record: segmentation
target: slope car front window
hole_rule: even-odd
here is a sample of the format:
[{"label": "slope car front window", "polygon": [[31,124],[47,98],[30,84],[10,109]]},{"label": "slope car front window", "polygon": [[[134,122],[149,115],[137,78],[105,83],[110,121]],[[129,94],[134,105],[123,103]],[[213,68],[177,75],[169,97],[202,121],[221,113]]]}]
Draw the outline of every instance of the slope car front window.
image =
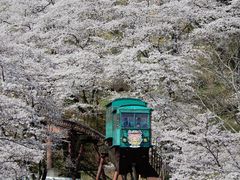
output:
[{"label": "slope car front window", "polygon": [[122,127],[125,128],[133,128],[135,123],[134,122],[134,114],[132,113],[122,113],[121,115]]},{"label": "slope car front window", "polygon": [[144,129],[149,128],[148,118],[148,114],[146,113],[122,113],[121,116],[121,123],[123,128],[131,128]]},{"label": "slope car front window", "polygon": [[148,114],[144,113],[138,113],[136,114],[135,115],[135,122],[136,128],[148,128]]}]

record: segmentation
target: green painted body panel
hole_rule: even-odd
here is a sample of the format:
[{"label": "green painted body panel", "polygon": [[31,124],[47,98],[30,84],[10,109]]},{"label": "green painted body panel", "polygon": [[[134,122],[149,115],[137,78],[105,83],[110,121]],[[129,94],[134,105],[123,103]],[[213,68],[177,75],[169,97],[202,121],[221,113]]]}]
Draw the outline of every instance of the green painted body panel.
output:
[{"label": "green painted body panel", "polygon": [[113,143],[113,145],[120,145],[120,138],[114,138],[116,137],[120,137],[120,130],[121,129],[117,128],[115,129],[114,130]]},{"label": "green painted body panel", "polygon": [[125,107],[120,107],[116,110],[123,112],[133,112],[131,111],[138,112],[146,112],[147,113],[153,109],[143,106],[123,106]]},{"label": "green painted body panel", "polygon": [[146,108],[147,104],[147,103],[139,99],[131,98],[118,98],[120,99],[116,99],[111,102],[107,105],[107,107],[111,106],[114,110],[115,109],[119,107],[126,106],[126,105],[129,106],[133,105],[140,106],[145,106]]},{"label": "green painted body panel", "polygon": [[108,138],[112,138],[113,136],[113,122],[112,111],[111,107],[108,107],[106,113],[106,120],[105,127],[106,125],[105,129],[106,128],[105,132],[106,130],[106,139]]},{"label": "green painted body panel", "polygon": [[[122,98],[120,99],[116,99],[107,105],[106,120],[106,139],[112,138],[112,146],[129,147],[149,147],[151,144],[151,113],[152,109],[147,107],[147,103],[139,99],[129,98]],[[123,122],[127,120],[131,126],[125,127]],[[136,138],[139,138],[139,142],[135,141]],[[137,124],[137,122],[141,122],[143,124]]]}]

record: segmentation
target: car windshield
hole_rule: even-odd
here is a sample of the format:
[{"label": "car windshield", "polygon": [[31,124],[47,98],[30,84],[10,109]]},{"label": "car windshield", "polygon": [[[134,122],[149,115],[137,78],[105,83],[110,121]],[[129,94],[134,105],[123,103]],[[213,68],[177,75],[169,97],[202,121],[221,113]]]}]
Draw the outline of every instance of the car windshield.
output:
[{"label": "car windshield", "polygon": [[122,124],[121,122],[123,128],[149,128],[148,118],[148,114],[146,113],[122,113],[121,116],[121,120]]}]

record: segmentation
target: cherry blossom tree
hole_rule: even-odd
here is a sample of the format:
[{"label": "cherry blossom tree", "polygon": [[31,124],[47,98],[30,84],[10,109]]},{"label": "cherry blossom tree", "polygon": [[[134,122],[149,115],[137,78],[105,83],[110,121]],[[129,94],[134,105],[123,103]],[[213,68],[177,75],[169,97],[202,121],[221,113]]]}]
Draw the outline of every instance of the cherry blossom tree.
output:
[{"label": "cherry blossom tree", "polygon": [[[153,114],[153,137],[160,137],[159,145],[162,149],[161,153],[168,163],[172,179],[230,179],[239,178],[239,152],[237,152],[239,137],[239,45],[239,0],[226,1],[216,0],[143,0],[73,0],[69,1],[59,0],[20,0],[16,2],[12,0],[1,0],[0,5],[0,40],[0,73],[1,125],[1,151],[5,152],[1,158],[3,177],[18,177],[26,175],[32,162],[38,162],[43,156],[41,138],[44,134],[41,123],[46,120],[61,119],[66,112],[73,109],[79,113],[70,113],[69,119],[81,119],[81,111],[89,108],[95,112],[97,108],[103,109],[103,102],[122,96],[139,97],[147,101],[155,110]],[[17,147],[22,150],[16,152]]]}]

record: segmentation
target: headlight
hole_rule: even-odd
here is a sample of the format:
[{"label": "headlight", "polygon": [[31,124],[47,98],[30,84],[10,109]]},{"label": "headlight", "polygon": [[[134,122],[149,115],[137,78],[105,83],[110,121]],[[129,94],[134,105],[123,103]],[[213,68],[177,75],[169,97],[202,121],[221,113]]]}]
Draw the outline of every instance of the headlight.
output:
[{"label": "headlight", "polygon": [[148,138],[146,137],[144,137],[143,140],[144,143],[148,142]]},{"label": "headlight", "polygon": [[122,140],[123,143],[127,143],[127,141],[128,141],[126,137],[123,137]]}]

